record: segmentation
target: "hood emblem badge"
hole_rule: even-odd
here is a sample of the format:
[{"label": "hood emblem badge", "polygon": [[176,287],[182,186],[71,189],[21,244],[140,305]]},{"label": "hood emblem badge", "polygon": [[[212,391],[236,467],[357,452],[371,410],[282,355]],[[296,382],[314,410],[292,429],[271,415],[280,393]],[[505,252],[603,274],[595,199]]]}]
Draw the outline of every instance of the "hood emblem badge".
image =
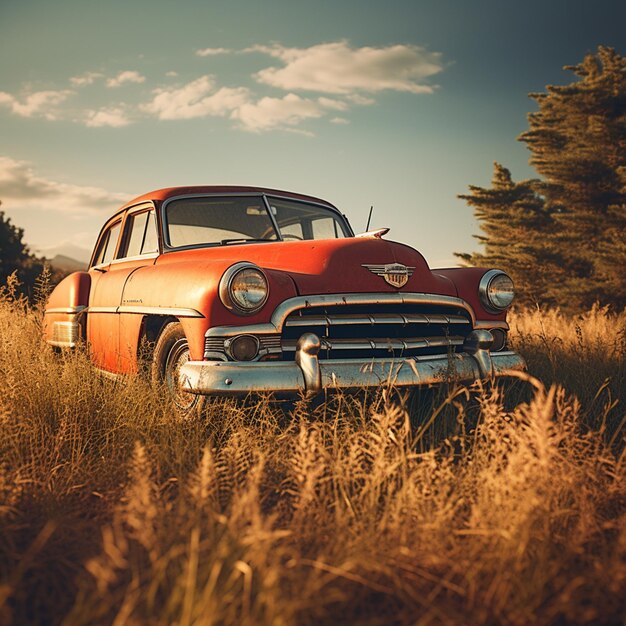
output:
[{"label": "hood emblem badge", "polygon": [[398,263],[392,263],[383,265],[375,264],[363,264],[362,266],[377,275],[382,277],[386,282],[394,287],[399,288],[404,286],[412,275],[416,267],[411,267]]}]

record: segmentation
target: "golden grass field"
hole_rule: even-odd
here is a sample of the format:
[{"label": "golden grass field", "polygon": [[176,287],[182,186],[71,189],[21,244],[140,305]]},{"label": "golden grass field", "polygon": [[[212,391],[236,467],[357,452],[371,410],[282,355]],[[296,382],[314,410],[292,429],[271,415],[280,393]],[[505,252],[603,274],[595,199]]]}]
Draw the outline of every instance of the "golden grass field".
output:
[{"label": "golden grass field", "polygon": [[41,311],[14,297],[10,286],[1,289],[0,310],[0,624],[128,625],[511,624],[623,624],[626,614],[626,482],[625,477],[626,317],[598,309],[570,319],[555,311],[518,311],[510,317],[513,341],[527,359],[532,378],[496,387],[452,388],[422,395],[421,402],[384,392],[372,398],[341,396],[315,408],[299,402],[290,414],[266,402],[211,405],[205,420],[177,421],[164,395],[137,379],[118,385],[98,377],[90,368],[84,351],[56,356],[40,339]]}]

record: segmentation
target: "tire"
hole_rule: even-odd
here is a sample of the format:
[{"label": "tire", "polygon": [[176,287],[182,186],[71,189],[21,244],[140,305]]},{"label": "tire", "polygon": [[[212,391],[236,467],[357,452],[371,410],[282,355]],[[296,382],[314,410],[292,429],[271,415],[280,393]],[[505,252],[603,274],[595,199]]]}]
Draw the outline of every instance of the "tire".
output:
[{"label": "tire", "polygon": [[181,366],[190,359],[188,342],[181,324],[177,322],[173,322],[166,325],[159,336],[153,354],[151,369],[151,376],[154,386],[162,386],[171,399],[178,414],[184,417],[191,417],[199,414],[203,405],[202,398],[203,397],[183,391],[178,383],[178,372]]}]

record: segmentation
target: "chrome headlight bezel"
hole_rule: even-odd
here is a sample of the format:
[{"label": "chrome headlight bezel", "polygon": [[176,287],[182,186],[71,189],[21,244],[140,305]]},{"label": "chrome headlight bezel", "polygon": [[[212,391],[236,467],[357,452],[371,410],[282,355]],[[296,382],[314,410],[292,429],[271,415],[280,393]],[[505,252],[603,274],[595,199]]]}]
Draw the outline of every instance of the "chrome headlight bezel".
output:
[{"label": "chrome headlight bezel", "polygon": [[[482,277],[479,284],[479,294],[481,302],[485,309],[492,313],[500,313],[508,309],[511,305],[515,297],[514,285],[512,280],[508,274],[501,270],[493,269],[486,272]],[[511,283],[511,297],[509,302],[505,305],[494,301],[490,289],[497,278],[502,276],[506,277]]]},{"label": "chrome headlight bezel", "polygon": [[[231,266],[225,271],[220,280],[218,291],[220,299],[226,308],[239,315],[249,316],[254,314],[261,310],[266,303],[269,297],[269,282],[264,272],[256,265],[250,262],[243,261],[235,264]],[[233,291],[233,284],[240,274],[246,271],[251,271],[258,275],[263,281],[265,288],[265,292],[262,298],[252,306],[245,306],[242,300],[238,298]]]}]

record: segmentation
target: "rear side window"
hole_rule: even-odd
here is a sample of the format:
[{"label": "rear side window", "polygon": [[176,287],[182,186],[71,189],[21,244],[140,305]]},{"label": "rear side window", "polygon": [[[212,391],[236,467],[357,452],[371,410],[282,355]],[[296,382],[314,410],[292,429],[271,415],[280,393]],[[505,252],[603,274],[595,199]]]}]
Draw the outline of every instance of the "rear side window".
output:
[{"label": "rear side window", "polygon": [[100,246],[95,258],[94,263],[95,266],[108,263],[112,260],[116,249],[120,231],[121,221],[118,221],[107,229],[101,241]]},{"label": "rear side window", "polygon": [[143,254],[158,252],[155,216],[154,211],[145,211],[147,212],[137,213],[128,217],[126,229],[127,235],[127,243],[124,257],[132,257],[139,256]]}]

